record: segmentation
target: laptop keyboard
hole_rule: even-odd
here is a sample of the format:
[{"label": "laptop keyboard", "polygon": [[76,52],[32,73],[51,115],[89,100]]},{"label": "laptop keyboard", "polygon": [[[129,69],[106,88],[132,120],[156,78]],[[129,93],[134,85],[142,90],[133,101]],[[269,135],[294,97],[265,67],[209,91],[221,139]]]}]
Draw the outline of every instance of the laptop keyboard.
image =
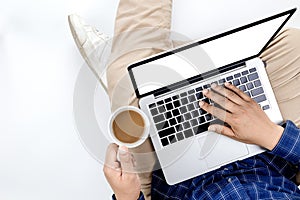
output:
[{"label": "laptop keyboard", "polygon": [[[253,99],[259,104],[267,100],[258,75],[256,68],[252,68],[249,70],[245,70],[240,73],[238,73],[208,84],[204,84],[194,89],[189,90],[148,105],[151,114],[161,142],[162,146],[166,146],[202,133],[208,130],[209,125],[216,120],[216,118],[199,107],[199,101],[201,100],[211,104],[215,104],[211,100],[205,97],[202,93],[202,89],[209,89],[212,83],[215,83],[222,86],[225,82],[229,82],[237,87]],[[267,104],[261,105],[263,110],[267,110],[271,107]]]}]

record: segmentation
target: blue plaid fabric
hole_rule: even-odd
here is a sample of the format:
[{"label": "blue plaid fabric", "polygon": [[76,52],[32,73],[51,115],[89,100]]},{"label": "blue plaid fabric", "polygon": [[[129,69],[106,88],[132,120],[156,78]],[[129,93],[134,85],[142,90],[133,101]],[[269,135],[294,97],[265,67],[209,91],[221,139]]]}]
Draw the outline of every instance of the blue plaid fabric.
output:
[{"label": "blue plaid fabric", "polygon": [[[235,199],[289,199],[293,200],[300,199],[300,191],[295,183],[295,175],[300,164],[300,130],[291,121],[287,121],[284,132],[279,142],[273,151],[260,154],[247,159],[229,164],[219,169],[172,186],[168,185],[165,180],[161,170],[153,172],[152,179],[152,190],[151,195],[153,200],[177,199],[181,200],[216,199]],[[144,200],[143,194],[138,200]]]}]

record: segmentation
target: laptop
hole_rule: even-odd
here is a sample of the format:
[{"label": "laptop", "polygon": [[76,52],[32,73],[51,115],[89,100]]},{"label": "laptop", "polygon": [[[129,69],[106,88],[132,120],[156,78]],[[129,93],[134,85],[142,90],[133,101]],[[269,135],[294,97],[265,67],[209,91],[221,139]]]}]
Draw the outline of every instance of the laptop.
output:
[{"label": "laptop", "polygon": [[265,64],[259,57],[295,12],[295,8],[235,29],[205,39],[192,42],[133,63],[128,66],[128,70],[140,107],[146,114],[151,122],[150,131],[150,136],[162,170],[168,184],[172,185],[219,168],[229,163],[247,158],[266,151],[259,146],[242,143],[208,130],[209,125],[215,123],[224,123],[199,107],[199,100],[203,100],[209,103],[214,104],[201,93],[203,89],[210,88],[212,83],[222,85],[226,82],[230,82],[248,95],[257,102],[274,123],[281,124],[283,120],[265,69]]}]

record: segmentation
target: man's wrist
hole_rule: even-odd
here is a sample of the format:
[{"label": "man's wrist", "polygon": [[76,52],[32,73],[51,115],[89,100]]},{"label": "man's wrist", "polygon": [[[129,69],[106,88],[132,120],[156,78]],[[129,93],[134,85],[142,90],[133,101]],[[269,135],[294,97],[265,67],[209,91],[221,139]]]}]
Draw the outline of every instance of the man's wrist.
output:
[{"label": "man's wrist", "polygon": [[271,129],[270,132],[272,134],[268,135],[271,137],[266,138],[267,140],[265,141],[267,141],[265,146],[264,147],[269,150],[272,151],[278,143],[280,139],[281,138],[284,131],[284,128],[282,126],[275,124],[274,125]]},{"label": "man's wrist", "polygon": [[140,197],[142,193],[140,191],[138,194],[126,195],[121,195],[115,194],[115,196],[116,200],[138,200]]}]

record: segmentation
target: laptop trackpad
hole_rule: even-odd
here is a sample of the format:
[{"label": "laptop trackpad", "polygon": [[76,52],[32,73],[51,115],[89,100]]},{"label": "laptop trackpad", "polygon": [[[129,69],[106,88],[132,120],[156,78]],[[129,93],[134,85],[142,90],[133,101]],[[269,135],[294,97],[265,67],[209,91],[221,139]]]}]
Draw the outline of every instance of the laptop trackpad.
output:
[{"label": "laptop trackpad", "polygon": [[239,142],[236,141],[222,135],[214,133],[215,132],[207,132],[207,135],[198,139],[199,146],[200,146],[199,150],[199,155],[198,155],[200,160],[205,160],[206,163],[208,168],[212,168],[236,160],[239,158],[249,154],[246,144]]}]

